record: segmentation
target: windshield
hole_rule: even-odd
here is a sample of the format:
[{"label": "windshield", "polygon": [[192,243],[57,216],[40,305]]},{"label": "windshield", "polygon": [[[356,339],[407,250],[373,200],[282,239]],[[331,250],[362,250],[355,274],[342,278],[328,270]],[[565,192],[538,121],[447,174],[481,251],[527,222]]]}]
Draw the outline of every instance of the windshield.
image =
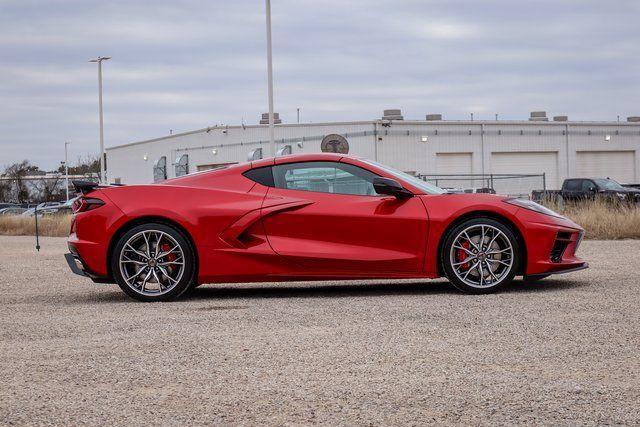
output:
[{"label": "windshield", "polygon": [[436,186],[426,182],[419,178],[406,173],[381,164],[370,160],[363,160],[364,162],[377,167],[394,176],[420,189],[427,194],[442,194],[446,193],[446,191]]},{"label": "windshield", "polygon": [[594,181],[597,185],[600,188],[605,190],[624,191],[627,189],[614,180],[610,179],[594,179]]}]

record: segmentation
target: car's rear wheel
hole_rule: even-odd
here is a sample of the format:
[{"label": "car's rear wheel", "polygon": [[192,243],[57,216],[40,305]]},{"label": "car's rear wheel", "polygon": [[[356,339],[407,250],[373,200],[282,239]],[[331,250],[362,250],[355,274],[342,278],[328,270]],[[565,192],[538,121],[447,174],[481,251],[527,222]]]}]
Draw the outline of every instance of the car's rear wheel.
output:
[{"label": "car's rear wheel", "polygon": [[137,226],[128,231],[120,238],[115,247],[111,262],[112,271],[117,283],[124,292],[134,298],[144,302],[164,301],[176,298],[184,294],[192,288],[195,281],[196,272],[193,248],[183,234],[173,227],[159,223],[150,223]]},{"label": "car's rear wheel", "polygon": [[502,223],[490,218],[478,218],[465,221],[453,228],[448,234],[443,246],[441,261],[447,277],[457,289],[470,293],[484,293],[495,292],[512,281],[518,269],[520,258],[518,242],[516,237],[511,229]]}]

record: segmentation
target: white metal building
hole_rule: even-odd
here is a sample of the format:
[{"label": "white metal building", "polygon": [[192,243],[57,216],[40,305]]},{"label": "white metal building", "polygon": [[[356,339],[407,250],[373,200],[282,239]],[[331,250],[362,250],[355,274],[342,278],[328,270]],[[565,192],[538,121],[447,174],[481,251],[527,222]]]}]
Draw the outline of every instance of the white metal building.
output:
[{"label": "white metal building", "polygon": [[[533,113],[527,121],[443,121],[439,115],[430,115],[423,121],[402,120],[399,110],[396,114],[369,121],[322,123],[278,124],[274,127],[277,149],[289,146],[292,153],[320,152],[322,141],[341,139],[330,135],[339,135],[348,141],[348,154],[369,158],[402,170],[425,174],[502,174],[545,173],[547,190],[558,188],[566,177],[611,177],[622,183],[640,183],[640,122],[631,116],[626,122],[571,122],[562,115],[549,122],[544,112]],[[154,182],[154,165],[157,180],[205,169],[222,164],[246,161],[251,154],[258,159],[261,154],[256,149],[262,148],[265,158],[269,154],[268,125],[248,125],[244,126],[219,126],[107,148],[107,173],[109,181],[129,184]]]}]

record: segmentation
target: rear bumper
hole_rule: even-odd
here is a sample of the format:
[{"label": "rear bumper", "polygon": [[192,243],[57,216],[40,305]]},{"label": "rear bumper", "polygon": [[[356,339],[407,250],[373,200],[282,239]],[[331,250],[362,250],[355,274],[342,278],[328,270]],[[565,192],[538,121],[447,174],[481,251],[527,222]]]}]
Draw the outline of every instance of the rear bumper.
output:
[{"label": "rear bumper", "polygon": [[68,265],[70,269],[73,273],[81,276],[90,278],[94,283],[113,283],[113,280],[109,277],[107,277],[96,274],[89,269],[84,261],[81,257],[76,249],[72,244],[68,244],[69,252],[64,255]]}]

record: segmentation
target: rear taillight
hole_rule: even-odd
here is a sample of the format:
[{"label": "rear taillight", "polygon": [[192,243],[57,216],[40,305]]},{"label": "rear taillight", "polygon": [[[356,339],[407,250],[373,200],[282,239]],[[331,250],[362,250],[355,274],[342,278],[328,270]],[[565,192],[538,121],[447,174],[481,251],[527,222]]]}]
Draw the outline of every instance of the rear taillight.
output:
[{"label": "rear taillight", "polygon": [[97,208],[105,204],[102,200],[95,198],[90,198],[80,197],[74,201],[72,205],[72,209],[73,213],[77,213],[89,211]]}]

